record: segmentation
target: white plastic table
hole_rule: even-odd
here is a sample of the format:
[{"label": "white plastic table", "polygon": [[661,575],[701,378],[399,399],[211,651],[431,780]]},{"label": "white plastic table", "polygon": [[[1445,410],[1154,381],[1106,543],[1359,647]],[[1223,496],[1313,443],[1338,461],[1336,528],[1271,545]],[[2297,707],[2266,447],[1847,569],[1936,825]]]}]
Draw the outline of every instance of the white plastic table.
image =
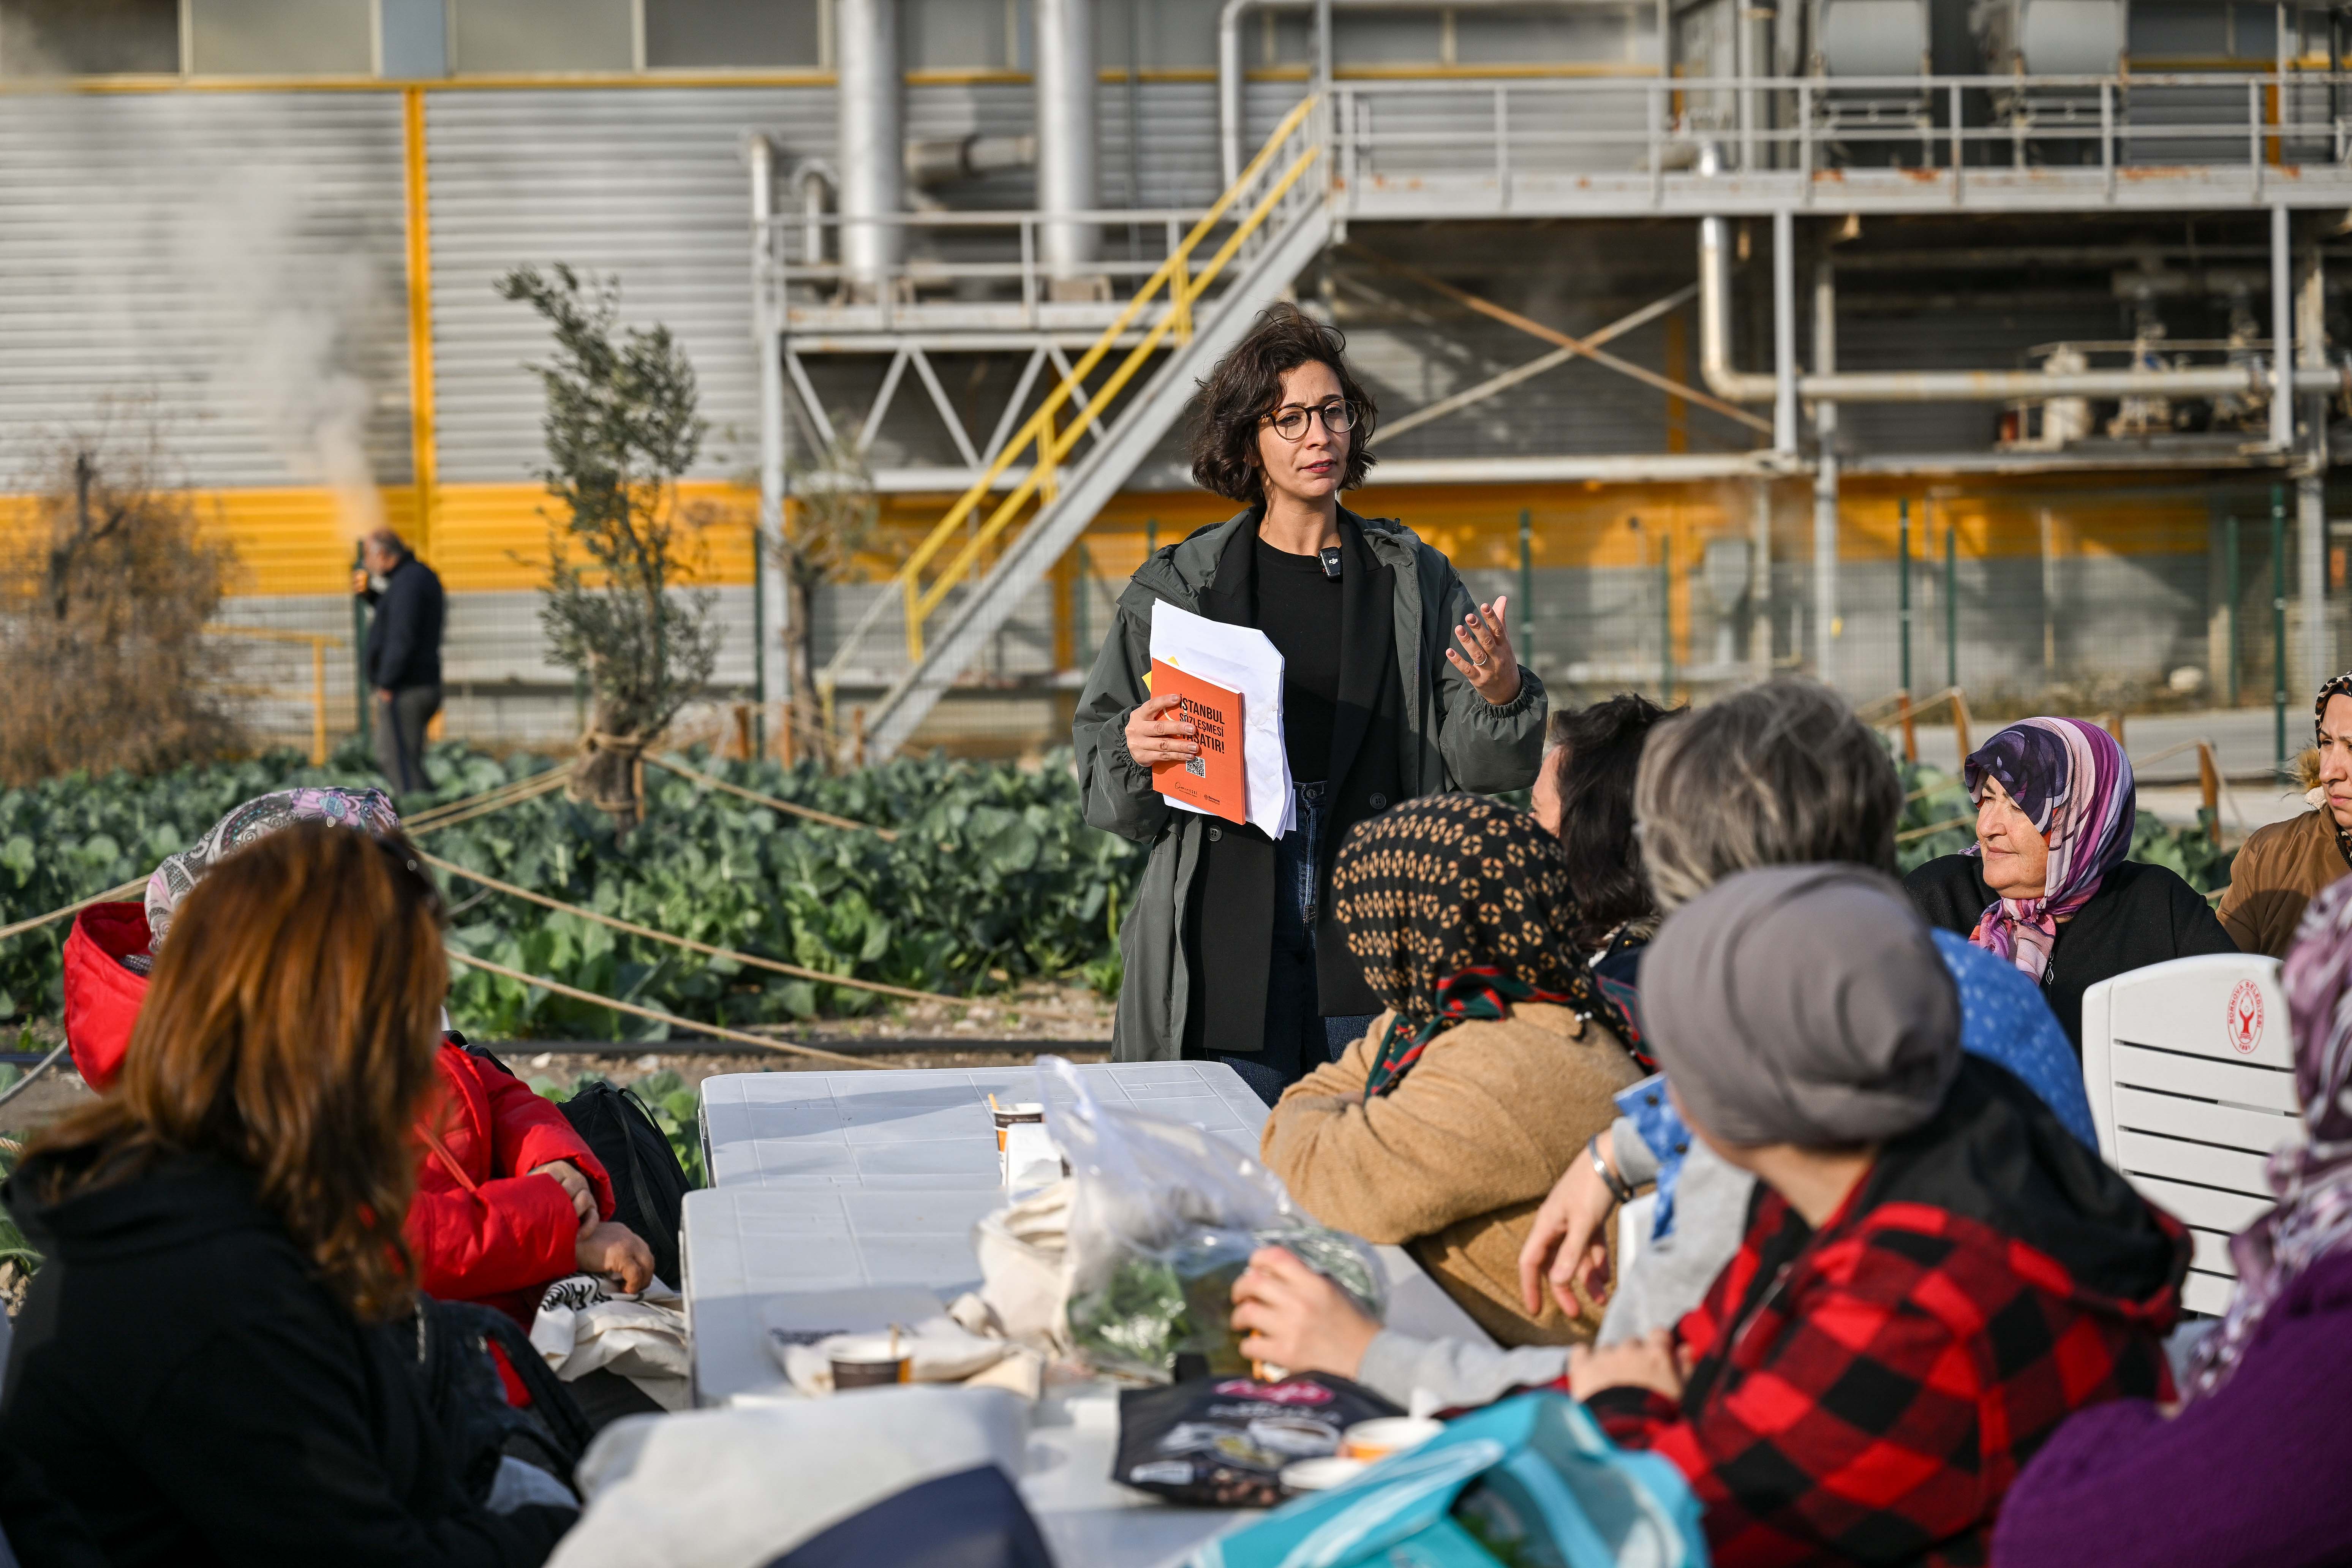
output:
[{"label": "white plastic table", "polygon": [[[701,1133],[710,1181],[719,1188],[740,1186],[1002,1191],[988,1096],[1002,1103],[1037,1100],[1041,1079],[1034,1068],[720,1075],[703,1082]],[[1231,1068],[1218,1062],[1087,1064],[1079,1068],[1092,1092],[1108,1103],[1133,1103],[1217,1133],[1255,1158],[1266,1108]],[[1056,1082],[1049,1092],[1056,1101],[1068,1098]]]},{"label": "white plastic table", "polygon": [[[987,1094],[1003,1101],[1037,1099],[1038,1076],[1029,1068],[725,1075],[704,1080],[702,1127],[707,1166],[718,1184],[687,1196],[682,1247],[685,1297],[693,1331],[695,1396],[702,1405],[795,1398],[766,1344],[768,1314],[782,1310],[821,1318],[843,1292],[904,1294],[906,1316],[919,1316],[924,1291],[942,1304],[980,1283],[970,1232],[980,1217],[1004,1205]],[[1171,1507],[1109,1480],[1116,1435],[1116,1394],[1101,1384],[1053,1392],[1035,1410],[1023,1490],[1059,1563],[1138,1568],[1174,1562],[1242,1517],[1232,1511]],[[1090,1091],[1106,1100],[1133,1102],[1227,1139],[1255,1157],[1266,1107],[1223,1064],[1182,1062],[1083,1066]],[[1389,1323],[1409,1333],[1486,1341],[1476,1324],[1399,1247],[1378,1248],[1390,1286]]]}]

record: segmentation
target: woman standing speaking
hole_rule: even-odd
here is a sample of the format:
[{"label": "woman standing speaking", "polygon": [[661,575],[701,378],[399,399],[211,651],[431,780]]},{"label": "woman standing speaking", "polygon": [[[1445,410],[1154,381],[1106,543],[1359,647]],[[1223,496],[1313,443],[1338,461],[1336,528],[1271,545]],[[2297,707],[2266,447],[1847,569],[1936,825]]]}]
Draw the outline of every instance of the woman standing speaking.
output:
[{"label": "woman standing speaking", "polygon": [[[1153,847],[1119,937],[1125,971],[1113,1038],[1117,1060],[1207,1058],[1229,1062],[1265,1100],[1360,1035],[1379,1006],[1329,917],[1328,879],[1334,853],[1350,827],[1401,800],[1457,788],[1493,793],[1528,786],[1538,773],[1548,708],[1541,682],[1515,659],[1501,600],[1477,605],[1445,557],[1395,521],[1360,518],[1339,505],[1339,494],[1363,483],[1376,409],[1345,363],[1341,335],[1286,304],[1272,307],[1213,371],[1198,395],[1190,453],[1194,479],[1244,510],[1148,557],[1126,590],[1076,710],[1074,738],[1087,822]],[[1146,689],[1152,609],[1161,600],[1213,620],[1263,630],[1284,657],[1283,736],[1297,800],[1293,830],[1281,837],[1171,806],[1154,788],[1151,765],[1197,754],[1191,726]]]}]

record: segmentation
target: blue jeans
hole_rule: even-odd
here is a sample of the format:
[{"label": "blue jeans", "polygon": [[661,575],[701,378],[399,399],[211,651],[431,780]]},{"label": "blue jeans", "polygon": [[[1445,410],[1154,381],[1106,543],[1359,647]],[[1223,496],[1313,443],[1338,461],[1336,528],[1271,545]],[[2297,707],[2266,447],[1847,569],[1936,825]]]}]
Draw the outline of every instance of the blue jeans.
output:
[{"label": "blue jeans", "polygon": [[1336,1059],[1346,1045],[1362,1034],[1367,1018],[1325,1018],[1318,1010],[1315,938],[1320,849],[1328,815],[1328,785],[1294,783],[1295,826],[1276,843],[1275,918],[1267,982],[1264,1047],[1259,1053],[1219,1054],[1269,1106],[1315,1065]]}]

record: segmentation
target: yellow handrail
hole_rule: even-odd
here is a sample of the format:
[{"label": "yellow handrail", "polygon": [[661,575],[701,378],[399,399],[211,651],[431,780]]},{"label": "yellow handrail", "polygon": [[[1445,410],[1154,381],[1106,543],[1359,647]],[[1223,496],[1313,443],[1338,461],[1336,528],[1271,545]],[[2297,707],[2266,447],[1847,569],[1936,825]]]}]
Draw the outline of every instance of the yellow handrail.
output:
[{"label": "yellow handrail", "polygon": [[241,637],[252,640],[310,645],[311,655],[313,726],[311,764],[323,766],[328,755],[326,701],[325,648],[330,646],[343,647],[346,639],[339,636],[302,632],[291,629],[215,624],[204,626],[205,634]]},{"label": "yellow handrail", "polygon": [[[1039,486],[1040,473],[1051,474],[1083,432],[1083,421],[1075,421],[1055,436],[1044,437],[1031,476],[1005,498],[928,589],[920,589],[909,579],[910,654],[920,658],[919,626],[926,617]],[[1198,298],[1243,243],[1319,154],[1319,146],[1303,153],[1193,280],[1188,300]],[[1174,324],[1172,317],[1164,317],[1134,349],[1101,389],[1098,399],[1106,403],[1121,390]]]},{"label": "yellow handrail", "polygon": [[[971,563],[1039,488],[1057,482],[1056,467],[1090,422],[1076,416],[1056,431],[1055,417],[1163,287],[1170,288],[1170,309],[1092,400],[1094,407],[1104,409],[1173,326],[1188,340],[1192,326],[1191,307],[1249,235],[1254,233],[1322,150],[1316,144],[1301,154],[1238,226],[1202,271],[1189,273],[1188,258],[1250,185],[1260,177],[1316,105],[1313,96],[1295,106],[1230,187],[1224,191],[1065,377],[1060,378],[1036,411],[1006,443],[984,474],[969,488],[908,557],[898,575],[905,604],[908,656],[921,659],[923,621]],[[994,510],[929,589],[923,587],[922,572],[968,521],[1000,477],[1034,444],[1039,454],[1027,478]]]}]

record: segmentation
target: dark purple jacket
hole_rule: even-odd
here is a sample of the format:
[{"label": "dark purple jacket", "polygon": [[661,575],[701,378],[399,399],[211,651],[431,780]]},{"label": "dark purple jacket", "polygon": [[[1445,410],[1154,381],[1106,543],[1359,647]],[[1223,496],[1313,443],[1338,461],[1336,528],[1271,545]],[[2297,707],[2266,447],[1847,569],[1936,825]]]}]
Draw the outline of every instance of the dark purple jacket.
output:
[{"label": "dark purple jacket", "polygon": [[2287,1568],[2352,1560],[2352,1257],[2339,1254],[2306,1270],[2272,1308],[2231,1380],[2168,1420],[2146,1401],[2119,1401],[2087,1408],[2070,1417],[2010,1488],[1992,1538],[1995,1568],[2083,1568],[2087,1563],[2130,1563],[2135,1568],[2213,1568],[2238,1563]]}]

